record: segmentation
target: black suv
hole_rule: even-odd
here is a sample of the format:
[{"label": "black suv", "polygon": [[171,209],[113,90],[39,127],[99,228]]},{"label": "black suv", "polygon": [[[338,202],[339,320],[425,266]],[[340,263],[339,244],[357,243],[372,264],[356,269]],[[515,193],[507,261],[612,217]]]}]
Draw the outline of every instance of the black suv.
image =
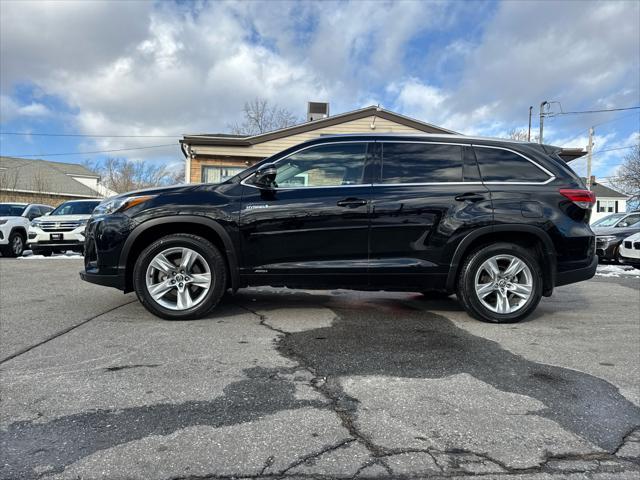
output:
[{"label": "black suv", "polygon": [[503,323],[519,321],[532,312],[543,296],[550,296],[554,287],[592,278],[596,270],[595,239],[588,222],[595,197],[560,157],[561,149],[544,145],[460,136],[382,134],[325,136],[281,152],[219,184],[197,184],[142,191],[111,198],[97,207],[86,229],[84,280],[135,292],[145,307],[157,316],[177,320],[203,316],[214,308],[226,290],[262,285],[310,289],[337,288],[410,291],[447,295],[455,292],[467,311],[480,320]]}]

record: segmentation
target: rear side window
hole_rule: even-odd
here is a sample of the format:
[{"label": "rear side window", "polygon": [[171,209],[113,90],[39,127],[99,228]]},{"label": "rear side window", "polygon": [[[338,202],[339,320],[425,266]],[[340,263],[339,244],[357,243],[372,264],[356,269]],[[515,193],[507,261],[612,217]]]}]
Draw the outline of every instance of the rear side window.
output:
[{"label": "rear side window", "polygon": [[484,182],[544,182],[549,179],[549,176],[539,168],[523,157],[513,152],[505,150],[493,148],[476,147],[474,149],[482,177]]},{"label": "rear side window", "polygon": [[382,143],[383,155],[381,182],[385,184],[420,183],[449,182],[462,182],[462,157],[463,147],[455,145],[445,145],[421,143]]}]

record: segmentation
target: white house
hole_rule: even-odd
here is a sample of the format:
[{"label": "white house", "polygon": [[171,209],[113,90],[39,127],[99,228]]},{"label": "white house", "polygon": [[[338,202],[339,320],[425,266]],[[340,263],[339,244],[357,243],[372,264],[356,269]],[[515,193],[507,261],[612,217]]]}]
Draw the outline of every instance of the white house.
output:
[{"label": "white house", "polygon": [[608,187],[598,183],[593,179],[591,190],[596,194],[596,204],[592,213],[591,219],[591,223],[612,213],[622,213],[626,212],[628,196]]}]

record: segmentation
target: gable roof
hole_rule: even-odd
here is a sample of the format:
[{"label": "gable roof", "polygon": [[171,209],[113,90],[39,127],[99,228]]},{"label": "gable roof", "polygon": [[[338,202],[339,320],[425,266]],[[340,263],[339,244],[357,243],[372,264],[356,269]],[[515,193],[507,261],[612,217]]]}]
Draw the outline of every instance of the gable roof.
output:
[{"label": "gable roof", "polygon": [[613,189],[598,183],[592,184],[591,190],[596,196],[597,199],[602,197],[609,198],[618,198],[625,199],[629,198],[629,196],[617,191]]},{"label": "gable roof", "polygon": [[180,140],[180,144],[202,145],[248,146],[310,131],[375,115],[377,117],[392,121],[427,133],[444,134],[456,134],[456,132],[424,122],[375,106],[370,106],[360,109],[340,114],[261,134],[248,136],[225,134],[202,134],[186,135]]},{"label": "gable roof", "polygon": [[0,184],[0,188],[17,191],[47,193],[46,194],[99,198],[99,193],[73,178],[73,176],[95,178],[100,178],[97,174],[82,165],[33,159],[29,159],[10,157],[0,157],[0,175],[5,180]]}]

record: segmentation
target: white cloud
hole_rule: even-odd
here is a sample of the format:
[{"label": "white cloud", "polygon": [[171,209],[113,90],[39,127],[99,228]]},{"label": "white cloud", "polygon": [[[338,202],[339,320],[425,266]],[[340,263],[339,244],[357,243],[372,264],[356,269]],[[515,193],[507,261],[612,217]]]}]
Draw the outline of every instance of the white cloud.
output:
[{"label": "white cloud", "polygon": [[42,117],[50,115],[51,112],[44,104],[36,102],[31,102],[28,104],[20,104],[7,95],[0,95],[0,124],[6,123],[17,117]]},{"label": "white cloud", "polygon": [[[420,73],[407,68],[408,44],[427,32],[443,33],[467,14],[467,4],[436,2],[199,2],[185,6],[166,2],[1,2],[0,83],[3,113],[44,114],[44,104],[21,105],[9,96],[20,82],[34,85],[45,94],[59,97],[71,107],[76,129],[87,134],[162,135],[222,131],[239,117],[243,103],[259,95],[302,115],[308,100],[329,100],[334,113],[377,102],[402,113],[467,134],[503,134],[515,125],[525,125],[529,105],[538,105],[540,101],[561,99],[565,108],[620,106],[639,102],[638,59],[640,55],[637,26],[640,4],[633,2],[592,3],[588,8],[577,2],[502,2],[483,28],[479,42],[458,31],[443,48],[414,44],[414,62],[425,62]],[[165,139],[101,139],[86,143],[87,150],[165,143]],[[549,123],[546,139],[573,142],[560,119]],[[460,63],[456,78],[440,83],[429,71],[439,72],[452,62]],[[575,142],[583,142],[584,127],[576,124]],[[157,156],[155,150],[133,152],[136,157]]]}]

